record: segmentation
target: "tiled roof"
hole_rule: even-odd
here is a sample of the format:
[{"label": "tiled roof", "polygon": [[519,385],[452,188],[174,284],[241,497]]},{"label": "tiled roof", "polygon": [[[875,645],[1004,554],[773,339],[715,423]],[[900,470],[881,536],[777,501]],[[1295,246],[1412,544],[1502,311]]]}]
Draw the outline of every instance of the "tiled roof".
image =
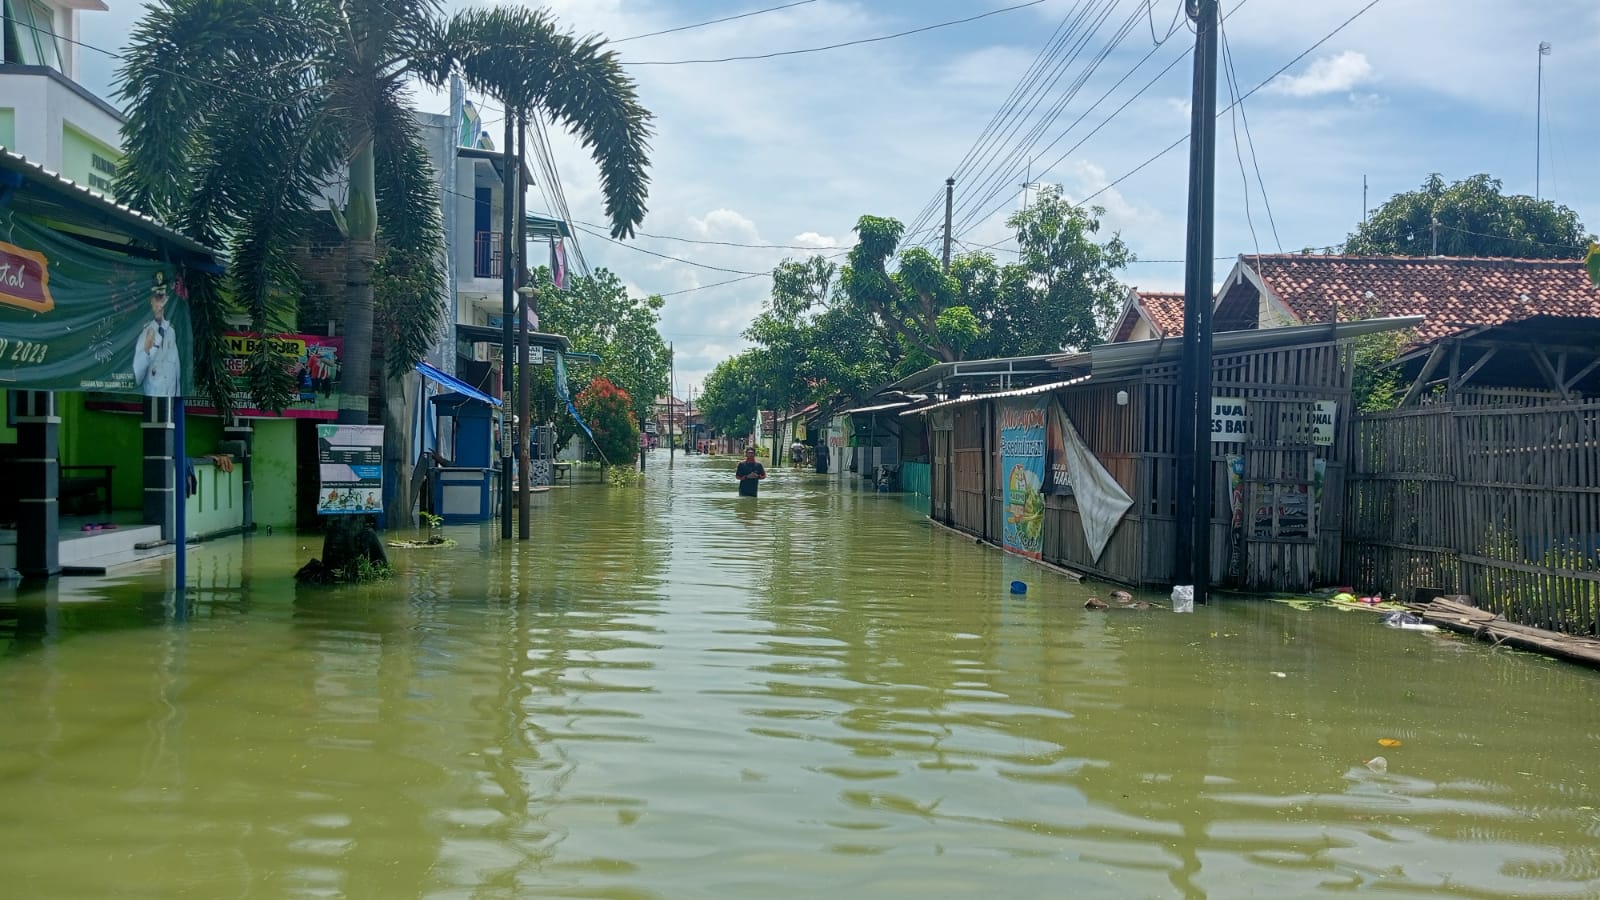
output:
[{"label": "tiled roof", "polygon": [[1354,257],[1341,256],[1283,255],[1243,258],[1246,263],[1303,324],[1376,316],[1424,315],[1427,321],[1417,329],[1417,343],[1426,343],[1475,326],[1502,324],[1540,315],[1600,318],[1600,288],[1592,284],[1581,261],[1474,258]]},{"label": "tiled roof", "polygon": [[1182,335],[1184,328],[1184,313],[1185,297],[1184,293],[1158,292],[1142,292],[1138,293],[1138,300],[1146,315],[1162,336],[1171,337]]}]

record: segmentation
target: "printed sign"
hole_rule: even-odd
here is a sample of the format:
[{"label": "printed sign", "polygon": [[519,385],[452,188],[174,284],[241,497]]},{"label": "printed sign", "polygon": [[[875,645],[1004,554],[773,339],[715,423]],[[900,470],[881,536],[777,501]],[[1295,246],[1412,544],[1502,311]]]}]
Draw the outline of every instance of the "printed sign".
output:
[{"label": "printed sign", "polygon": [[186,283],[171,266],[101,249],[69,239],[18,214],[0,209],[0,232],[9,238],[0,244],[0,382],[13,389],[101,391],[163,397],[180,396],[190,381],[190,335]]},{"label": "printed sign", "polygon": [[50,312],[54,307],[54,300],[50,293],[48,283],[49,275],[47,258],[41,253],[30,251],[9,243],[0,242],[0,304],[36,313]]},{"label": "printed sign", "polygon": [[[287,407],[277,412],[258,407],[248,387],[248,361],[263,339],[258,335],[240,332],[227,332],[224,337],[224,361],[232,388],[232,415],[247,418],[300,418],[332,421],[338,416],[338,384],[344,338],[294,334],[275,335],[265,338],[295,380],[296,388]],[[90,394],[87,406],[92,409],[138,411],[138,405],[127,403],[128,398]],[[190,397],[187,411],[201,415],[214,415],[219,412],[206,397]]]},{"label": "printed sign", "polygon": [[317,425],[320,484],[317,511],[319,515],[375,514],[382,510],[382,464],[383,426],[330,424]]},{"label": "printed sign", "polygon": [[1337,421],[1337,401],[1322,400],[1302,403],[1283,402],[1279,403],[1279,440],[1285,443],[1321,446],[1331,446],[1334,440]]},{"label": "printed sign", "polygon": [[1067,433],[1069,421],[1059,402],[1054,400],[1049,404],[1048,414],[1049,426],[1047,434],[1048,446],[1048,466],[1046,483],[1046,493],[1056,495],[1072,493],[1072,475],[1068,452],[1069,440]]},{"label": "printed sign", "polygon": [[1033,401],[1003,402],[1000,408],[1000,434],[1001,472],[1004,478],[1004,511],[1003,546],[1008,551],[1033,559],[1041,558],[1045,507],[1044,492],[1047,451],[1046,425],[1048,396]]},{"label": "printed sign", "polygon": [[1244,442],[1248,436],[1248,421],[1246,407],[1246,401],[1242,398],[1213,396],[1211,400],[1211,442]]}]

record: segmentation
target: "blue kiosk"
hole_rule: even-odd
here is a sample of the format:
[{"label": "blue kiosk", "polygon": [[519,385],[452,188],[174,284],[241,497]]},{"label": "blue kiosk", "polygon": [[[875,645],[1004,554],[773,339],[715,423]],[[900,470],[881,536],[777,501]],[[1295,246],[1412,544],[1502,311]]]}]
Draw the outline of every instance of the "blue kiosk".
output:
[{"label": "blue kiosk", "polygon": [[425,377],[455,389],[429,398],[440,418],[440,429],[450,428],[455,457],[449,465],[436,468],[432,480],[432,509],[448,524],[476,523],[492,520],[498,508],[499,472],[493,456],[496,409],[501,406],[501,400],[478,390],[422,362],[417,368]]}]

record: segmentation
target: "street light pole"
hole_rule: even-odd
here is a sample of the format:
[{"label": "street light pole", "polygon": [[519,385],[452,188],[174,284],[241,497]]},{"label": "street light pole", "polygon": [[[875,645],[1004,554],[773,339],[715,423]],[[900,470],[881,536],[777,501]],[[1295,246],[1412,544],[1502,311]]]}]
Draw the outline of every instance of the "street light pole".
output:
[{"label": "street light pole", "polygon": [[1538,70],[1536,92],[1536,189],[1535,194],[1536,200],[1541,197],[1542,137],[1542,67],[1544,57],[1550,55],[1552,47],[1549,42],[1540,42],[1538,49]]}]

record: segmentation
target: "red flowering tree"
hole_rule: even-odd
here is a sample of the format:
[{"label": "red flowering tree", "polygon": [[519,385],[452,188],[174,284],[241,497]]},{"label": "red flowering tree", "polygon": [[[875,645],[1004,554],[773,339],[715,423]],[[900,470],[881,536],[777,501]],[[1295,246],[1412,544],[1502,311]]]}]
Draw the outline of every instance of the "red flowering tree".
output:
[{"label": "red flowering tree", "polygon": [[632,408],[632,400],[629,394],[604,377],[593,380],[576,398],[575,405],[591,430],[606,465],[631,464],[638,451],[639,426]]}]

